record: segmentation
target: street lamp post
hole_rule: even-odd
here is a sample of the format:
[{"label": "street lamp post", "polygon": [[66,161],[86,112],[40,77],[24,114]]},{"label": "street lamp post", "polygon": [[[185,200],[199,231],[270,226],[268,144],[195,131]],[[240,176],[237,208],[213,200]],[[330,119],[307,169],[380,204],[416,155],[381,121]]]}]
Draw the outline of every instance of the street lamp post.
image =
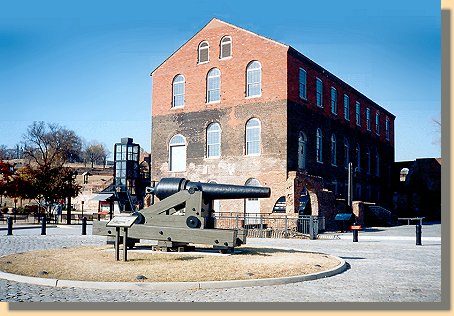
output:
[{"label": "street lamp post", "polygon": [[15,203],[14,212],[14,223],[16,223],[17,206],[17,198],[14,198],[14,205]]}]

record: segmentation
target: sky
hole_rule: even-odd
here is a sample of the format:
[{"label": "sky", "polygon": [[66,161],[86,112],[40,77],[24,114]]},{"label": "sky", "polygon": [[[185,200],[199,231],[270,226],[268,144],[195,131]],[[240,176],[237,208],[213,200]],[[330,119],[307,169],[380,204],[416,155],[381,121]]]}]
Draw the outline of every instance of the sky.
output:
[{"label": "sky", "polygon": [[440,132],[433,120],[441,120],[441,16],[440,3],[436,1],[390,0],[371,1],[355,0],[336,1],[288,0],[264,2],[256,0],[240,1],[153,1],[143,0],[123,1],[111,0],[85,1],[17,0],[0,2],[0,144],[11,148],[20,142],[29,125],[36,121],[52,122],[73,130],[87,142],[95,141],[105,144],[112,152],[114,144],[124,137],[131,137],[148,152],[151,146],[151,72],[214,17],[291,46],[358,90],[395,115],[395,161],[441,156]]}]

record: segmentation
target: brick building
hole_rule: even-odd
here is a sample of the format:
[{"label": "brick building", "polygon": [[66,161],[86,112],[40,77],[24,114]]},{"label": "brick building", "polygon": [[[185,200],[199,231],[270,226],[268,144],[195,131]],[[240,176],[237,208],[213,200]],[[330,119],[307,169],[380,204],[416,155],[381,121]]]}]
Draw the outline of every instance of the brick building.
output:
[{"label": "brick building", "polygon": [[271,213],[277,201],[285,201],[287,214],[298,213],[301,191],[310,193],[313,214],[318,216],[320,203],[316,201],[326,195],[327,190],[332,191],[337,198],[345,198],[347,189],[347,165],[350,160],[356,168],[354,199],[385,203],[393,199],[390,184],[390,169],[394,159],[394,122],[395,116],[293,48],[214,18],[152,72],[152,179],[157,180],[163,177],[184,177],[197,181],[269,186],[272,190],[271,199],[238,201],[221,201],[215,205],[215,209],[226,211]]}]

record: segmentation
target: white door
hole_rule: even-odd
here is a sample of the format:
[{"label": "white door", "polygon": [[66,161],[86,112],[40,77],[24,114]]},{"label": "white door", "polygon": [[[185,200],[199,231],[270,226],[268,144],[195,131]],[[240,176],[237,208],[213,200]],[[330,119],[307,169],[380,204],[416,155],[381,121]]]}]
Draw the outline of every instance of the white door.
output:
[{"label": "white door", "polygon": [[186,146],[171,146],[170,149],[170,170],[173,171],[185,171],[186,169]]},{"label": "white door", "polygon": [[[248,198],[246,199],[245,200],[245,211],[246,215],[245,224],[259,224],[260,222],[260,200],[257,198]],[[252,178],[245,182],[246,187],[247,186],[261,186],[259,181],[256,179]]]}]

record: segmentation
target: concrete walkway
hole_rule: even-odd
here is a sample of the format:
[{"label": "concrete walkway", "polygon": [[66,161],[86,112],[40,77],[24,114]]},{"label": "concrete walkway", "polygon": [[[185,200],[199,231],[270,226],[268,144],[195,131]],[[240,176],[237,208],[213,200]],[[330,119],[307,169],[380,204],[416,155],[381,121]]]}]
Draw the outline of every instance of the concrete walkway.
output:
[{"label": "concrete walkway", "polygon": [[[356,302],[438,302],[442,301],[441,252],[441,224],[423,225],[422,247],[415,244],[415,226],[400,226],[388,228],[372,228],[359,233],[359,242],[353,242],[351,233],[331,235],[335,239],[313,240],[273,239],[248,239],[248,245],[284,247],[317,252],[322,252],[343,258],[347,263],[349,268],[341,274],[322,279],[282,285],[219,289],[181,290],[104,290],[77,288],[61,288],[28,284],[0,279],[0,301],[13,302]],[[13,230],[13,236],[6,236],[6,230],[0,230],[0,256],[15,253],[41,249],[68,247],[79,245],[100,245],[105,243],[105,237],[91,235],[91,225],[87,230],[87,236],[81,236],[81,225],[67,226],[63,225],[47,229],[47,235],[41,237],[39,227],[32,229]]]}]

